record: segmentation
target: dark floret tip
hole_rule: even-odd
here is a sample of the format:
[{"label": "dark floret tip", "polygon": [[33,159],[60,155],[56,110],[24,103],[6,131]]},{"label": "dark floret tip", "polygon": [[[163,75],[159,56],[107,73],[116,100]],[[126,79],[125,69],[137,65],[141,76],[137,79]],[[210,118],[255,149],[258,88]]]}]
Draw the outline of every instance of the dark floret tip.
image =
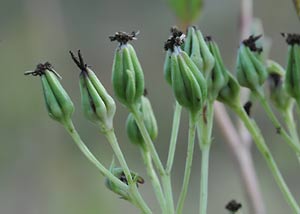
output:
[{"label": "dark floret tip", "polygon": [[205,38],[204,38],[206,42],[208,42],[213,41],[212,36],[205,36]]},{"label": "dark floret tip", "polygon": [[225,208],[229,211],[232,212],[237,212],[242,206],[242,204],[235,201],[236,200],[231,200],[226,206]]},{"label": "dark floret tip", "polygon": [[148,91],[145,87],[143,94],[144,97],[145,95],[145,98],[148,94]]},{"label": "dark floret tip", "polygon": [[33,71],[28,71],[23,74],[25,75],[40,76],[44,75],[46,70],[53,72],[60,80],[61,78],[61,76],[54,70],[52,65],[50,64],[52,63],[46,62],[43,64],[44,63],[40,63],[35,67],[37,68]]},{"label": "dark floret tip", "polygon": [[133,31],[132,33],[128,33],[119,31],[120,32],[116,32],[115,35],[109,36],[110,41],[116,41],[120,43],[120,45],[123,45],[128,43],[128,41],[137,40],[137,36],[139,33],[139,31]]},{"label": "dark floret tip", "polygon": [[279,86],[282,82],[282,76],[280,74],[276,73],[270,73],[269,76],[270,81],[271,81],[273,82],[275,87]]},{"label": "dark floret tip", "polygon": [[82,72],[86,73],[87,72],[87,68],[88,66],[84,61],[80,50],[78,50],[77,53],[78,57],[76,57],[72,51],[69,51],[70,54],[72,59],[73,59],[74,62]]},{"label": "dark floret tip", "polygon": [[262,47],[257,47],[256,42],[256,41],[262,37],[262,35],[258,35],[258,36],[251,35],[250,37],[242,41],[242,42],[245,46],[249,47],[251,51],[260,53],[264,50],[263,49]]},{"label": "dark floret tip", "polygon": [[174,47],[177,46],[181,46],[184,42],[185,38],[185,34],[184,34],[175,26],[171,28],[170,33],[171,31],[171,35],[168,39],[164,44],[164,48],[166,51],[169,50],[174,51]]},{"label": "dark floret tip", "polygon": [[288,43],[286,44],[292,45],[296,44],[300,45],[300,34],[292,33],[281,33],[281,35],[286,39],[284,40]]}]

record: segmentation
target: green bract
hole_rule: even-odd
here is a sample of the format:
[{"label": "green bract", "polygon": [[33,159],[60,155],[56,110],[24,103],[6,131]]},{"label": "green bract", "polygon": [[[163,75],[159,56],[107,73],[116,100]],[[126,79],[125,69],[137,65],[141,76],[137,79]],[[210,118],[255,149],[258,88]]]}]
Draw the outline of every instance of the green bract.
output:
[{"label": "green bract", "polygon": [[131,35],[129,35],[123,32],[118,32],[114,35],[109,38],[113,41],[116,40],[121,44],[116,48],[112,71],[112,82],[114,90],[116,96],[120,102],[127,106],[131,106],[134,104],[136,104],[143,94],[144,88],[144,76],[143,71],[140,64],[135,51],[132,45],[128,44],[128,41],[135,39],[136,33],[133,32]]},{"label": "green bract", "polygon": [[208,82],[208,95],[209,99],[214,100],[217,98],[220,90],[227,85],[228,80],[228,76],[229,70],[228,72],[224,64],[217,44],[210,38],[212,37],[208,37],[206,38],[209,48],[209,49],[215,59],[215,63],[213,68],[211,72],[209,74],[207,78]]},{"label": "green bract", "polygon": [[72,57],[77,66],[81,69],[80,78],[81,105],[85,116],[89,120],[95,123],[101,127],[101,131],[105,131],[109,130],[113,128],[113,118],[115,114],[116,108],[115,103],[113,99],[108,93],[95,74],[84,62],[82,57],[80,51],[78,51],[78,59],[74,56],[72,52],[70,52]]},{"label": "green bract", "polygon": [[189,55],[192,60],[197,66],[200,71],[206,76],[209,75],[210,72],[214,66],[215,61],[214,57],[211,53],[200,30],[193,26],[188,27],[187,36],[184,45],[184,51]]},{"label": "green bract", "polygon": [[[158,133],[158,129],[156,120],[152,109],[151,104],[147,97],[143,96],[141,100],[140,107],[139,107],[141,114],[142,114],[144,123],[149,135],[153,142],[157,137]],[[127,134],[131,142],[138,145],[143,146],[144,146],[144,140],[140,131],[133,116],[131,112],[128,116],[126,123],[126,128]]]},{"label": "green bract", "polygon": [[287,34],[286,36],[286,40],[288,44],[288,61],[286,70],[285,81],[285,87],[288,94],[292,97],[299,103],[300,101],[300,35],[296,34]]},{"label": "green bract", "polygon": [[238,81],[241,85],[248,88],[253,91],[258,91],[263,84],[267,78],[268,74],[265,67],[260,58],[262,57],[260,57],[262,50],[261,48],[257,48],[255,42],[261,37],[259,36],[255,37],[251,36],[250,37],[242,42],[239,49],[238,53],[236,69],[236,73]]},{"label": "green bract", "polygon": [[207,97],[207,90],[206,81],[204,77],[200,71],[194,63],[187,54],[187,53],[181,50],[180,46],[182,43],[184,38],[184,34],[172,27],[172,35],[165,44],[165,49],[171,52],[170,59],[168,58],[170,65],[170,69],[169,74],[166,79],[171,80],[171,84],[175,97],[179,104],[187,108],[193,112],[197,112],[200,111]]},{"label": "green bract", "polygon": [[47,62],[43,64],[38,64],[36,70],[32,72],[26,72],[25,75],[31,74],[35,76],[38,75],[42,78],[41,79],[45,101],[49,116],[53,119],[61,123],[63,123],[71,119],[71,117],[74,111],[74,106],[69,96],[64,89],[57,78],[61,78],[49,62]]}]

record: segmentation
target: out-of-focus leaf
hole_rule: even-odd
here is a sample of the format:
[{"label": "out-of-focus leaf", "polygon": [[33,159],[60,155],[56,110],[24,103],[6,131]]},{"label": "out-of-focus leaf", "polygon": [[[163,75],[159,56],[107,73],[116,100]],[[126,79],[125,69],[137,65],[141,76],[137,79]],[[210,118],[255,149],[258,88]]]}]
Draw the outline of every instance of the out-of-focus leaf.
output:
[{"label": "out-of-focus leaf", "polygon": [[182,22],[186,23],[190,23],[194,21],[200,14],[203,4],[203,0],[169,0],[169,2],[171,7],[174,11],[176,15],[180,20]]},{"label": "out-of-focus leaf", "polygon": [[299,18],[300,18],[300,0],[293,0],[296,11]]}]

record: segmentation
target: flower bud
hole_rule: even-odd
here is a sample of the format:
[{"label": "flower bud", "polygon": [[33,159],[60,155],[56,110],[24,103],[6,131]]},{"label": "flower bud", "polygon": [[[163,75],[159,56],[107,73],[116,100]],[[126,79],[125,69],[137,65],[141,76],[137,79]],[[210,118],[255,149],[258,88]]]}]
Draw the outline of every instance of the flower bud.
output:
[{"label": "flower bud", "polygon": [[259,89],[263,84],[267,78],[268,75],[265,67],[261,60],[261,56],[262,48],[258,48],[255,43],[261,36],[257,36],[257,37],[250,36],[248,39],[244,40],[240,46],[238,53],[237,62],[236,72],[239,83],[241,85],[248,88],[253,91],[258,91]]},{"label": "flower bud", "polygon": [[[112,182],[112,181],[107,178],[106,177],[105,182],[106,187],[115,193],[121,196],[122,199],[130,201],[132,200],[129,191],[129,189],[125,189]],[[109,170],[115,176],[121,181],[127,185],[128,185],[128,182],[126,178],[125,174],[122,168],[116,167],[115,168],[114,160],[113,160]],[[130,172],[134,183],[138,186],[138,184],[142,184],[145,182],[143,178],[142,177],[137,175],[138,174],[134,172]]]},{"label": "flower bud", "polygon": [[175,28],[171,28],[172,35],[165,44],[165,50],[170,50],[171,52],[170,67],[171,65],[170,75],[173,91],[177,100],[179,104],[189,109],[190,111],[195,112],[199,111],[202,107],[207,97],[207,92],[206,81],[201,72],[187,54],[187,53],[181,50],[180,45],[182,45],[184,37],[184,34],[183,34]]},{"label": "flower bud", "polygon": [[58,79],[62,79],[61,78],[58,73],[53,69],[52,65],[48,62],[42,64],[38,64],[35,71],[24,72],[26,76],[30,74],[34,76],[40,76],[42,84],[45,101],[49,116],[53,119],[61,123],[63,123],[70,119],[74,111],[74,106],[70,98],[60,83]]},{"label": "flower bud", "polygon": [[235,107],[239,105],[240,101],[240,85],[232,74],[228,72],[228,81],[226,85],[220,90],[218,95],[217,100],[229,106]]},{"label": "flower bud", "polygon": [[127,34],[124,32],[117,32],[115,35],[110,37],[111,41],[117,41],[121,44],[116,48],[115,54],[112,71],[112,81],[115,94],[121,103],[127,106],[130,106],[136,103],[140,99],[143,94],[144,88],[144,76],[143,71],[140,64],[135,51],[132,45],[128,44],[128,41],[136,39],[137,33],[133,32],[132,34]]},{"label": "flower bud", "polygon": [[213,68],[208,77],[208,95],[210,100],[215,100],[218,96],[219,93],[221,89],[227,85],[228,81],[228,76],[229,70],[228,72],[224,64],[217,44],[213,41],[211,37],[206,37],[207,42],[209,47],[209,49],[215,59],[215,63]]},{"label": "flower bud", "polygon": [[215,60],[209,49],[209,48],[202,35],[201,31],[194,26],[190,26],[188,29],[187,33],[187,37],[184,44],[184,51],[189,55],[192,60],[197,66],[200,71],[206,76],[208,75],[214,66]]},{"label": "flower bud", "polygon": [[269,89],[270,93],[270,99],[276,108],[282,111],[286,111],[291,105],[292,104],[292,100],[290,96],[287,93],[284,87],[283,80],[284,79],[285,71],[282,67],[282,66],[275,62],[271,60],[268,60],[267,65],[267,70],[269,75],[268,82]]},{"label": "flower bud", "polygon": [[285,81],[285,87],[288,94],[292,97],[299,103],[300,101],[300,35],[298,34],[282,34],[286,37],[286,41],[289,47],[288,48],[288,61],[286,70]]},{"label": "flower bud", "polygon": [[78,57],[77,59],[71,51],[70,52],[71,56],[76,65],[81,69],[80,78],[81,103],[84,114],[88,120],[99,125],[102,132],[109,130],[113,128],[113,118],[116,110],[116,106],[114,101],[112,97],[108,93],[95,74],[84,62],[81,54],[79,49],[78,53]]},{"label": "flower bud", "polygon": [[[157,138],[158,132],[157,122],[156,121],[155,116],[152,109],[151,104],[148,98],[144,96],[143,96],[141,100],[140,107],[139,107],[141,114],[142,114],[144,123],[149,135],[153,141]],[[133,116],[131,112],[128,116],[126,123],[126,128],[127,134],[130,140],[133,144],[138,144],[136,145],[144,146],[144,140],[140,131]]]}]

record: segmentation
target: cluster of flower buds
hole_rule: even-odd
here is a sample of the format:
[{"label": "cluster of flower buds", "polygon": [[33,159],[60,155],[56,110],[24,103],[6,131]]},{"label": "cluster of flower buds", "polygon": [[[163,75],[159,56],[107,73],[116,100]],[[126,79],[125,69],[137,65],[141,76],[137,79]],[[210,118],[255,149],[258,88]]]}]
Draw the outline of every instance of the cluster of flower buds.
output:
[{"label": "cluster of flower buds", "polygon": [[138,33],[132,31],[132,34],[128,34],[124,32],[118,32],[113,36],[109,37],[111,41],[118,41],[119,45],[116,49],[115,54],[112,71],[112,82],[114,91],[116,96],[121,103],[129,107],[137,103],[143,94],[144,90],[144,76],[142,68],[140,64],[133,46],[127,43],[132,40],[135,40]]},{"label": "cluster of flower buds", "polygon": [[282,111],[286,111],[291,105],[292,104],[292,100],[291,98],[286,91],[284,85],[284,77],[286,72],[285,72],[284,68],[276,62],[268,59],[267,64],[267,70],[269,75],[268,82],[270,94],[270,99],[276,108]]},{"label": "cluster of flower buds", "polygon": [[208,46],[200,30],[198,29],[194,26],[190,26],[187,30],[187,34],[184,45],[184,51],[189,55],[192,60],[197,66],[200,71],[206,76],[208,75],[214,66],[215,62],[215,58],[214,57],[210,51]]},{"label": "cluster of flower buds", "polygon": [[207,88],[206,81],[202,73],[188,55],[187,53],[181,50],[181,46],[184,42],[185,35],[180,31],[174,27],[170,30],[172,34],[165,44],[165,49],[167,53],[164,69],[165,78],[170,85],[171,85],[176,99],[179,104],[187,108],[192,112],[196,112],[200,111],[207,97]]},{"label": "cluster of flower buds", "polygon": [[261,87],[267,78],[268,74],[264,64],[261,56],[262,48],[257,48],[256,41],[262,36],[251,36],[242,42],[239,48],[237,59],[236,73],[238,81],[241,85],[253,91],[259,91]]},{"label": "cluster of flower buds", "polygon": [[[108,189],[117,194],[121,196],[122,199],[130,201],[132,200],[132,196],[129,192],[129,190],[128,188],[124,189],[120,187],[110,180],[111,179],[106,178],[105,180],[105,184]],[[121,181],[127,185],[128,185],[128,182],[124,172],[123,169],[115,166],[114,160],[113,160],[109,169],[109,171]],[[138,186],[140,184],[144,184],[144,179],[135,172],[131,172],[133,171],[130,172],[133,180],[133,183]]]},{"label": "cluster of flower buds", "polygon": [[286,70],[285,81],[285,86],[287,93],[297,101],[297,103],[300,103],[300,51],[300,35],[298,34],[283,34],[289,47],[288,50],[288,61]]},{"label": "cluster of flower buds", "polygon": [[96,124],[100,126],[102,132],[104,132],[113,128],[113,118],[115,114],[116,108],[115,102],[112,97],[108,94],[106,90],[90,67],[85,64],[79,49],[78,54],[78,58],[74,56],[74,54],[70,51],[71,56],[76,65],[78,66],[81,71],[80,74],[80,81],[81,103],[83,112],[87,119]]},{"label": "cluster of flower buds", "polygon": [[[158,133],[158,129],[156,120],[149,100],[146,96],[142,96],[140,104],[139,109],[142,115],[144,123],[149,135],[153,142],[157,137]],[[131,142],[142,147],[145,146],[144,140],[137,125],[133,115],[131,112],[128,116],[126,123],[126,128],[127,134]]]},{"label": "cluster of flower buds", "polygon": [[64,89],[60,83],[59,79],[61,79],[60,75],[55,71],[52,65],[48,62],[47,62],[43,64],[38,64],[34,71],[29,71],[25,72],[25,76],[26,75],[40,76],[42,84],[44,96],[45,101],[49,116],[53,119],[61,123],[65,123],[66,121],[70,120],[72,115],[74,111],[74,106],[69,96]]}]

